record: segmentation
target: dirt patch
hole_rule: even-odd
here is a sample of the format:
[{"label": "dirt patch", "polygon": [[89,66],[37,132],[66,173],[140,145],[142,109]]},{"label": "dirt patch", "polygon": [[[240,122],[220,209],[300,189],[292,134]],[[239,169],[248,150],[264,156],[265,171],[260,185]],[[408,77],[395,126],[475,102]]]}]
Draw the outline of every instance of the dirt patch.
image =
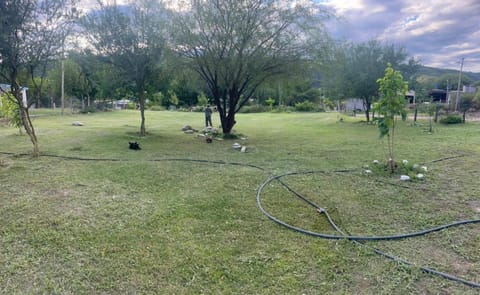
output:
[{"label": "dirt patch", "polygon": [[71,193],[71,191],[66,189],[62,190],[56,189],[47,189],[46,191],[45,189],[45,194],[48,198],[48,199],[56,201],[61,200],[62,200],[65,198],[70,197]]},{"label": "dirt patch", "polygon": [[4,168],[6,169],[13,165],[13,161],[7,158],[0,158],[0,168]]},{"label": "dirt patch", "polygon": [[464,262],[466,261],[460,262],[457,261],[452,264],[452,267],[454,271],[454,273],[461,276],[469,274],[473,269],[474,271],[474,266],[472,263]]},{"label": "dirt patch", "polygon": [[480,213],[480,201],[472,201],[468,202],[468,205],[472,208],[474,212],[479,213]]}]

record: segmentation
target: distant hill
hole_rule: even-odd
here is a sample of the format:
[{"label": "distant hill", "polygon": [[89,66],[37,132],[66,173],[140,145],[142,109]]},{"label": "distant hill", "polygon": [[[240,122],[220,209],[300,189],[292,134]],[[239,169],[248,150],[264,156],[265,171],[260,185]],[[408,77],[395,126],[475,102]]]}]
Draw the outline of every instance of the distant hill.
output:
[{"label": "distant hill", "polygon": [[[454,74],[458,75],[459,71],[457,70],[445,69],[422,66],[417,73],[417,74],[422,75],[433,77],[439,77],[446,74]],[[467,72],[463,72],[464,75],[469,77],[470,78],[474,81],[480,81],[480,73]]]}]

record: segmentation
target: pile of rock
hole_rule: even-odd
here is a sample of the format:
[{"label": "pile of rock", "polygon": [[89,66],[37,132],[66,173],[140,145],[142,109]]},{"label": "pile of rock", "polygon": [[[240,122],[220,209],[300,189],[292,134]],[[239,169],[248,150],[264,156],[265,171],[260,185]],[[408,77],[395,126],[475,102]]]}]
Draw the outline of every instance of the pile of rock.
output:
[{"label": "pile of rock", "polygon": [[184,125],[186,126],[183,126],[181,130],[185,133],[188,134],[192,134],[196,132],[197,132],[199,131],[193,128],[189,125]]}]

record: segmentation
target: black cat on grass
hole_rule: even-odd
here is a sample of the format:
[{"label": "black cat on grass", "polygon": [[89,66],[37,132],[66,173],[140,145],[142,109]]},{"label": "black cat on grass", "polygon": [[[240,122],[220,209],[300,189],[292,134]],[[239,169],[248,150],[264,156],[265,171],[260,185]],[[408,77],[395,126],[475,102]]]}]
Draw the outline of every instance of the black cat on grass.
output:
[{"label": "black cat on grass", "polygon": [[129,142],[129,149],[136,150],[141,150],[141,149],[138,143],[136,142]]}]

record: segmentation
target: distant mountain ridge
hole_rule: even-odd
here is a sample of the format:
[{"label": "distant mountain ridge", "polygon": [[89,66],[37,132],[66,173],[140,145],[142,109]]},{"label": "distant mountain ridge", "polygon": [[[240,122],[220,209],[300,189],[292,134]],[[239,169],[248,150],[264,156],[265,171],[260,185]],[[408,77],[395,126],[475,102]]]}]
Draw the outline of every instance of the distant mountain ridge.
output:
[{"label": "distant mountain ridge", "polygon": [[[431,67],[423,66],[418,70],[417,74],[435,77],[439,77],[446,74],[459,74],[459,70],[445,69]],[[470,78],[474,81],[480,81],[480,73],[468,72],[463,72],[464,75],[469,77]]]}]

